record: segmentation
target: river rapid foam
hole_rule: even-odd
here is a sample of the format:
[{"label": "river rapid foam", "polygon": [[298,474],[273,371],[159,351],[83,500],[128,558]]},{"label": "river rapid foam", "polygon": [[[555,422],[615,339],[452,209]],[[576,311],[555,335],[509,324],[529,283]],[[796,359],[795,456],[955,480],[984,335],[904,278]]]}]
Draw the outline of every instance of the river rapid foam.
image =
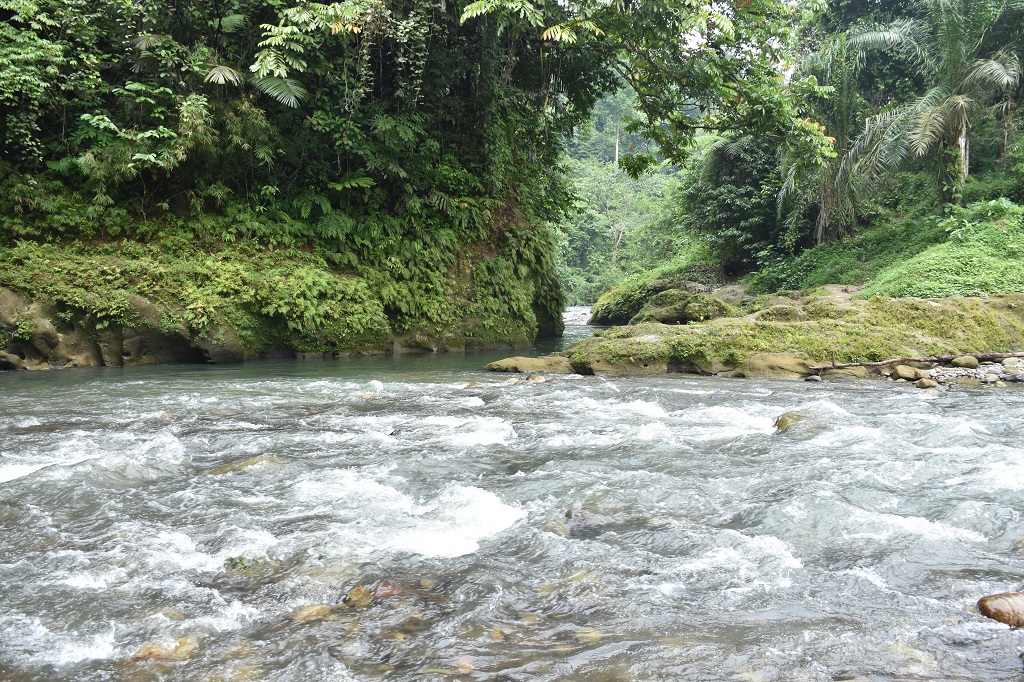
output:
[{"label": "river rapid foam", "polygon": [[[173,367],[0,376],[0,679],[5,680],[767,680],[1020,680],[1019,634],[979,616],[972,606],[979,596],[1020,587],[1024,533],[1024,392],[955,389],[939,394],[882,384],[819,384],[682,377],[548,377],[546,382],[514,382],[475,370],[488,360],[482,357],[249,363],[239,367]],[[787,411],[802,416],[791,429],[776,434],[775,419]],[[358,586],[372,586],[372,599],[338,604]]]}]

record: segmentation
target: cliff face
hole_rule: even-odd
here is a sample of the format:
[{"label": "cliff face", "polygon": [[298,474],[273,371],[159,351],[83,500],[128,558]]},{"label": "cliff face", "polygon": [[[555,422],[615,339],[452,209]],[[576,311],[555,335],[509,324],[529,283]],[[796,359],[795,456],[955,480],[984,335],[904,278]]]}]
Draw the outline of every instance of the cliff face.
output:
[{"label": "cliff face", "polygon": [[127,366],[180,362],[230,363],[263,356],[325,356],[448,351],[519,347],[531,344],[537,336],[561,334],[561,294],[550,260],[539,258],[528,267],[516,262],[517,252],[483,243],[460,247],[448,266],[436,262],[428,279],[409,269],[351,268],[341,273],[316,254],[295,250],[269,251],[226,246],[183,253],[159,243],[41,244],[23,242],[0,253],[0,369],[31,369],[92,366]]}]

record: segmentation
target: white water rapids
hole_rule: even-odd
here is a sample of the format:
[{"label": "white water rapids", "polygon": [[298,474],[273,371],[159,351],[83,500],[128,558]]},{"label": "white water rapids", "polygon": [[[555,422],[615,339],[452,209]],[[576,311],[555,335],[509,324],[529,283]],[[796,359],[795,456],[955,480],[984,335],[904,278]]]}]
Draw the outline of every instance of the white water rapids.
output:
[{"label": "white water rapids", "polygon": [[[1020,588],[1024,563],[1024,391],[954,389],[940,394],[886,383],[812,383],[684,377],[549,377],[546,382],[515,382],[477,370],[495,354],[367,360],[257,362],[225,367],[192,366],[0,374],[0,680],[726,680],[757,681],[1024,680],[1018,655],[1024,635],[981,617],[973,607],[979,596]],[[368,605],[336,605],[350,588],[386,584]],[[803,416],[792,429],[776,434],[773,423],[785,411]]]}]

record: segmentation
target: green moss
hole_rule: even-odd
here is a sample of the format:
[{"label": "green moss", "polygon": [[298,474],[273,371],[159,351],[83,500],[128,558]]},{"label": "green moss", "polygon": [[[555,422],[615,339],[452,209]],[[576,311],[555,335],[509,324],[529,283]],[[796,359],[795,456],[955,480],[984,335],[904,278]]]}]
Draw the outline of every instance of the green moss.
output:
[{"label": "green moss", "polygon": [[645,362],[707,367],[738,366],[754,354],[788,354],[816,363],[878,361],[898,357],[1010,351],[1024,347],[1024,294],[984,299],[955,299],[931,300],[873,298],[867,301],[837,302],[814,298],[800,302],[809,319],[801,321],[764,320],[751,316],[680,326],[651,324],[607,330],[566,350],[575,368],[607,366],[642,358]]}]

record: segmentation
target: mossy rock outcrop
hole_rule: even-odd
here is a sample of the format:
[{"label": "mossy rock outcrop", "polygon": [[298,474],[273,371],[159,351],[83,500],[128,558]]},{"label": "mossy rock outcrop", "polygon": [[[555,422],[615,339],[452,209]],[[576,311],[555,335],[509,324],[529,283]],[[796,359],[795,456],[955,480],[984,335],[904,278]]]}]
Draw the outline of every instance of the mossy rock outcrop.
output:
[{"label": "mossy rock outcrop", "polygon": [[[817,373],[812,367],[840,363],[877,362],[893,358],[1021,351],[1024,347],[1024,295],[1016,294],[986,298],[896,299],[877,297],[866,300],[822,301],[813,293],[792,299],[792,307],[803,312],[805,317],[791,313],[723,318],[683,325],[668,325],[652,322],[601,330],[564,351],[575,372],[582,374],[609,372],[679,372],[744,377],[799,377]],[[830,376],[862,376],[879,372],[878,368],[853,368],[824,373]],[[927,372],[913,371],[915,381]]]},{"label": "mossy rock outcrop", "polygon": [[613,288],[601,296],[592,308],[589,325],[625,325],[638,315],[651,299],[662,292],[675,291],[680,293],[672,294],[664,300],[666,305],[671,306],[678,297],[707,292],[710,287],[696,282],[665,278],[658,278],[640,282],[627,282]]},{"label": "mossy rock outcrop", "polygon": [[658,322],[664,324],[686,324],[720,318],[738,316],[741,311],[717,297],[704,293],[691,293],[684,289],[671,289],[652,296],[637,315],[630,319],[629,324],[634,325],[649,322]]}]

